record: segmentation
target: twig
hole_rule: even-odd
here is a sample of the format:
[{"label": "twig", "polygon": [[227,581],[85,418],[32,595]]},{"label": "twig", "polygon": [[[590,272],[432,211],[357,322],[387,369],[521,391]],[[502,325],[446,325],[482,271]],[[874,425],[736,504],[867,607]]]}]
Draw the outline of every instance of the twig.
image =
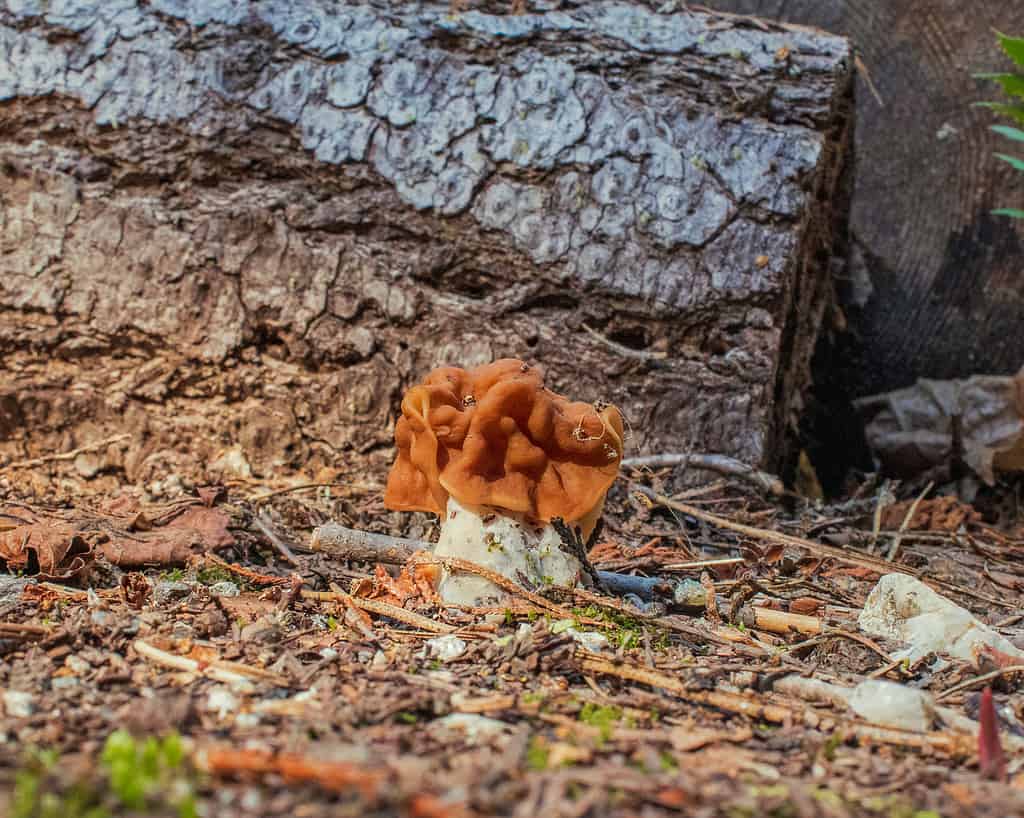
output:
[{"label": "twig", "polygon": [[642,350],[637,350],[618,343],[606,337],[583,322],[581,328],[601,343],[621,356],[638,360],[649,361],[663,361],[667,358],[667,354],[663,352],[654,352]]},{"label": "twig", "polygon": [[202,560],[211,563],[242,577],[253,584],[265,586],[286,585],[290,582],[290,578],[273,576],[262,574],[246,567],[227,562],[211,552],[202,555]]},{"label": "twig", "polygon": [[78,455],[88,453],[132,437],[130,433],[123,433],[101,441],[93,443],[80,447],[68,452],[48,455],[42,457],[10,463],[5,466],[0,466],[0,472],[16,469],[35,467],[50,462],[71,460],[75,459]]},{"label": "twig", "polygon": [[997,678],[1011,673],[1024,672],[1024,664],[1019,664],[1002,667],[977,677],[962,682],[952,686],[942,691],[935,696],[936,701],[941,700],[962,690],[968,689],[975,686],[985,684]]},{"label": "twig", "polygon": [[871,76],[866,64],[859,54],[855,54],[854,61],[857,72],[863,77],[870,91],[878,103],[880,107],[884,107],[885,103]]},{"label": "twig", "polygon": [[51,635],[52,629],[44,626],[26,623],[0,622],[0,638],[15,638],[28,639],[45,637]]},{"label": "twig", "polygon": [[821,620],[817,617],[802,615],[760,606],[745,606],[740,612],[738,619],[744,626],[783,635],[795,632],[808,635],[816,635],[821,633],[824,626]]},{"label": "twig", "polygon": [[414,562],[418,564],[440,564],[450,570],[457,570],[475,574],[484,578],[513,595],[521,597],[535,605],[547,610],[561,619],[572,619],[572,613],[539,595],[527,590],[508,578],[490,569],[467,560],[451,557],[424,554],[416,556]]},{"label": "twig", "polygon": [[382,486],[370,484],[347,482],[313,482],[294,485],[268,491],[263,494],[252,497],[252,502],[259,502],[280,495],[317,488],[329,488],[360,489],[369,492],[382,490]]},{"label": "twig", "polygon": [[288,546],[269,526],[266,521],[258,515],[253,517],[253,523],[287,561],[294,566],[300,565],[295,555]]},{"label": "twig", "polygon": [[627,458],[622,461],[623,467],[636,468],[657,468],[673,466],[681,466],[714,472],[742,479],[775,496],[783,496],[786,492],[784,485],[777,476],[764,472],[733,458],[718,454],[665,454]]},{"label": "twig", "polygon": [[329,601],[345,603],[349,601],[360,609],[396,620],[417,628],[439,634],[453,633],[458,629],[453,626],[443,624],[429,618],[381,601],[351,596],[347,594],[334,592],[322,592],[303,590],[301,594],[303,598],[320,601]]},{"label": "twig", "polygon": [[745,558],[740,557],[738,558],[724,558],[703,560],[690,562],[667,564],[659,567],[663,570],[678,570],[680,571],[741,564],[746,562]]},{"label": "twig", "polygon": [[288,680],[277,674],[233,662],[219,661],[204,663],[164,651],[142,640],[136,640],[133,644],[133,648],[138,655],[161,666],[198,675],[204,675],[222,682],[232,684],[250,684],[251,679],[271,682],[281,687],[289,686]]},{"label": "twig", "polygon": [[917,576],[918,573],[903,565],[890,565],[883,560],[850,554],[842,549],[818,543],[796,536],[768,529],[763,529],[739,523],[701,510],[693,506],[673,500],[637,483],[630,483],[633,489],[653,502],[678,511],[723,529],[730,530],[758,540],[767,541],[802,549],[822,557],[829,557],[850,565],[867,568],[881,575],[894,571]]},{"label": "twig", "polygon": [[872,530],[871,539],[867,550],[869,554],[874,554],[881,527],[882,515],[885,508],[895,500],[890,481],[886,479],[880,487],[876,501],[872,521]]},{"label": "twig", "polygon": [[897,533],[894,538],[887,557],[888,561],[894,561],[899,551],[903,534],[909,526],[919,505],[924,498],[931,490],[934,484],[931,480],[912,503],[907,512]]}]

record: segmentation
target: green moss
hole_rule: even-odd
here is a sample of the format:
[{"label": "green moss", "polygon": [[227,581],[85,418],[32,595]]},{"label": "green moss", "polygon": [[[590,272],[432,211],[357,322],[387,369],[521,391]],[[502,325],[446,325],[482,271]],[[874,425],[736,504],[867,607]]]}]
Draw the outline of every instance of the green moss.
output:
[{"label": "green moss", "polygon": [[151,736],[139,741],[123,730],[117,730],[108,737],[100,759],[106,769],[111,790],[121,804],[131,809],[142,810],[162,802],[176,808],[180,818],[194,818],[197,814],[192,786],[183,767],[185,755],[180,737],[174,732],[160,739]]},{"label": "green moss", "polygon": [[622,709],[614,705],[599,705],[592,702],[585,702],[577,716],[580,722],[599,729],[601,742],[606,742],[611,736],[612,726],[624,721],[625,726],[634,726],[633,719],[624,718]]},{"label": "green moss", "polygon": [[548,768],[549,759],[550,753],[547,744],[543,738],[535,736],[531,740],[526,752],[526,764],[529,769],[535,771],[542,771]]},{"label": "green moss", "polygon": [[822,747],[822,755],[830,762],[835,760],[836,755],[838,748],[845,742],[845,737],[842,733],[836,732],[831,735],[826,741]]},{"label": "green moss", "polygon": [[227,570],[217,565],[205,566],[198,570],[196,576],[198,581],[204,585],[211,586],[219,582],[229,581],[240,585],[239,578]]},{"label": "green moss", "polygon": [[581,619],[597,620],[606,624],[598,629],[608,638],[610,643],[624,650],[634,649],[642,645],[644,634],[647,634],[652,649],[659,651],[665,650],[669,643],[669,633],[650,627],[641,620],[622,613],[592,605],[582,608],[574,608],[573,612],[577,619],[575,627],[584,630],[592,626],[581,624]]},{"label": "green moss", "polygon": [[13,818],[109,818],[126,810],[151,813],[172,807],[180,818],[196,818],[197,814],[191,771],[186,767],[184,747],[178,734],[137,740],[125,731],[119,729],[109,736],[99,759],[99,774],[94,780],[66,781],[61,774],[58,755],[53,752],[31,751],[16,774],[11,813]]}]

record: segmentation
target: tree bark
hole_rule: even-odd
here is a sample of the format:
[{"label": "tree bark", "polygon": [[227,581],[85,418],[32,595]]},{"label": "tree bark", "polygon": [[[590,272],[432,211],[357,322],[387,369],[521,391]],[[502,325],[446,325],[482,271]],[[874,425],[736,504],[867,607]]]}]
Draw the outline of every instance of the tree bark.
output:
[{"label": "tree bark", "polygon": [[1013,153],[1012,144],[990,132],[989,126],[1000,120],[989,111],[971,106],[978,101],[1005,99],[997,85],[974,78],[973,74],[1006,70],[1010,61],[1000,52],[993,30],[1024,36],[1024,4],[990,0],[738,0],[704,0],[716,10],[749,14],[824,28],[850,37],[863,62],[857,78],[856,169],[851,217],[851,251],[842,280],[848,282],[843,299],[853,334],[831,368],[836,383],[855,397],[911,386],[918,378],[964,378],[977,374],[1015,374],[1024,359],[1024,224],[989,214],[994,207],[1021,207],[1024,202],[1024,179],[993,156],[995,152]]},{"label": "tree bark", "polygon": [[846,40],[819,32],[692,13],[659,14],[644,6],[592,1],[543,14],[508,16],[502,3],[452,17],[445,3],[220,2],[183,0],[0,3],[0,350],[0,457],[15,458],[81,445],[125,429],[132,438],[74,465],[85,478],[122,468],[134,482],[193,472],[196,464],[244,475],[323,466],[378,469],[390,456],[393,416],[402,390],[439,363],[470,365],[514,355],[543,364],[554,388],[582,399],[615,401],[631,424],[631,452],[698,448],[772,469],[780,456],[807,380],[808,362],[831,291],[829,255],[844,238],[843,170],[849,140],[852,61]]}]

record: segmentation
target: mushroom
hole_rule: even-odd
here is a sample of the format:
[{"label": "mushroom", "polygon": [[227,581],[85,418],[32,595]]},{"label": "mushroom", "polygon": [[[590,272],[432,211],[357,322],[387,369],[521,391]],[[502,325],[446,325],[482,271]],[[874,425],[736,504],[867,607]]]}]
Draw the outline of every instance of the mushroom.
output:
[{"label": "mushroom", "polygon": [[[468,371],[453,367],[438,368],[405,394],[395,432],[397,457],[388,478],[384,501],[391,510],[434,512],[441,518],[441,532],[434,554],[471,560],[532,589],[548,584],[571,585],[584,581],[586,556],[561,537],[556,527],[559,519],[578,531],[579,540],[586,543],[601,515],[607,491],[616,478],[623,452],[623,425],[620,413],[611,405],[573,402],[544,387],[543,370],[514,359],[503,359]],[[496,585],[478,575],[444,570],[437,590],[444,601],[469,605],[493,604],[504,594]]]}]

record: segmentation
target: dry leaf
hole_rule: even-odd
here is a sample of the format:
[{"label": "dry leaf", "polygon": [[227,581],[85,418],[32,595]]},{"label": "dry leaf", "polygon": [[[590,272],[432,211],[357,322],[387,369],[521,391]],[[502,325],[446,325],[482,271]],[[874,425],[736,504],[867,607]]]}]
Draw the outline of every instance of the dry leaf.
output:
[{"label": "dry leaf", "polygon": [[958,438],[964,462],[991,486],[995,481],[995,471],[1016,471],[1024,469],[1024,373],[1023,369],[1014,376],[976,376],[965,380],[941,381],[921,379],[914,386],[858,400],[855,404],[865,417],[867,441],[887,472],[898,475],[913,475],[949,461],[955,453]]},{"label": "dry leaf", "polygon": [[[951,496],[945,496],[920,501],[912,518],[905,530],[920,531],[956,532],[965,524],[981,521],[981,515],[974,509]],[[908,512],[914,501],[905,501],[885,507],[882,512],[881,527],[887,530],[897,530],[901,528]]]},{"label": "dry leaf", "polygon": [[93,561],[92,548],[78,533],[75,526],[59,519],[34,521],[0,532],[0,562],[11,572],[18,571],[44,579],[66,581],[78,578],[87,571]]}]

